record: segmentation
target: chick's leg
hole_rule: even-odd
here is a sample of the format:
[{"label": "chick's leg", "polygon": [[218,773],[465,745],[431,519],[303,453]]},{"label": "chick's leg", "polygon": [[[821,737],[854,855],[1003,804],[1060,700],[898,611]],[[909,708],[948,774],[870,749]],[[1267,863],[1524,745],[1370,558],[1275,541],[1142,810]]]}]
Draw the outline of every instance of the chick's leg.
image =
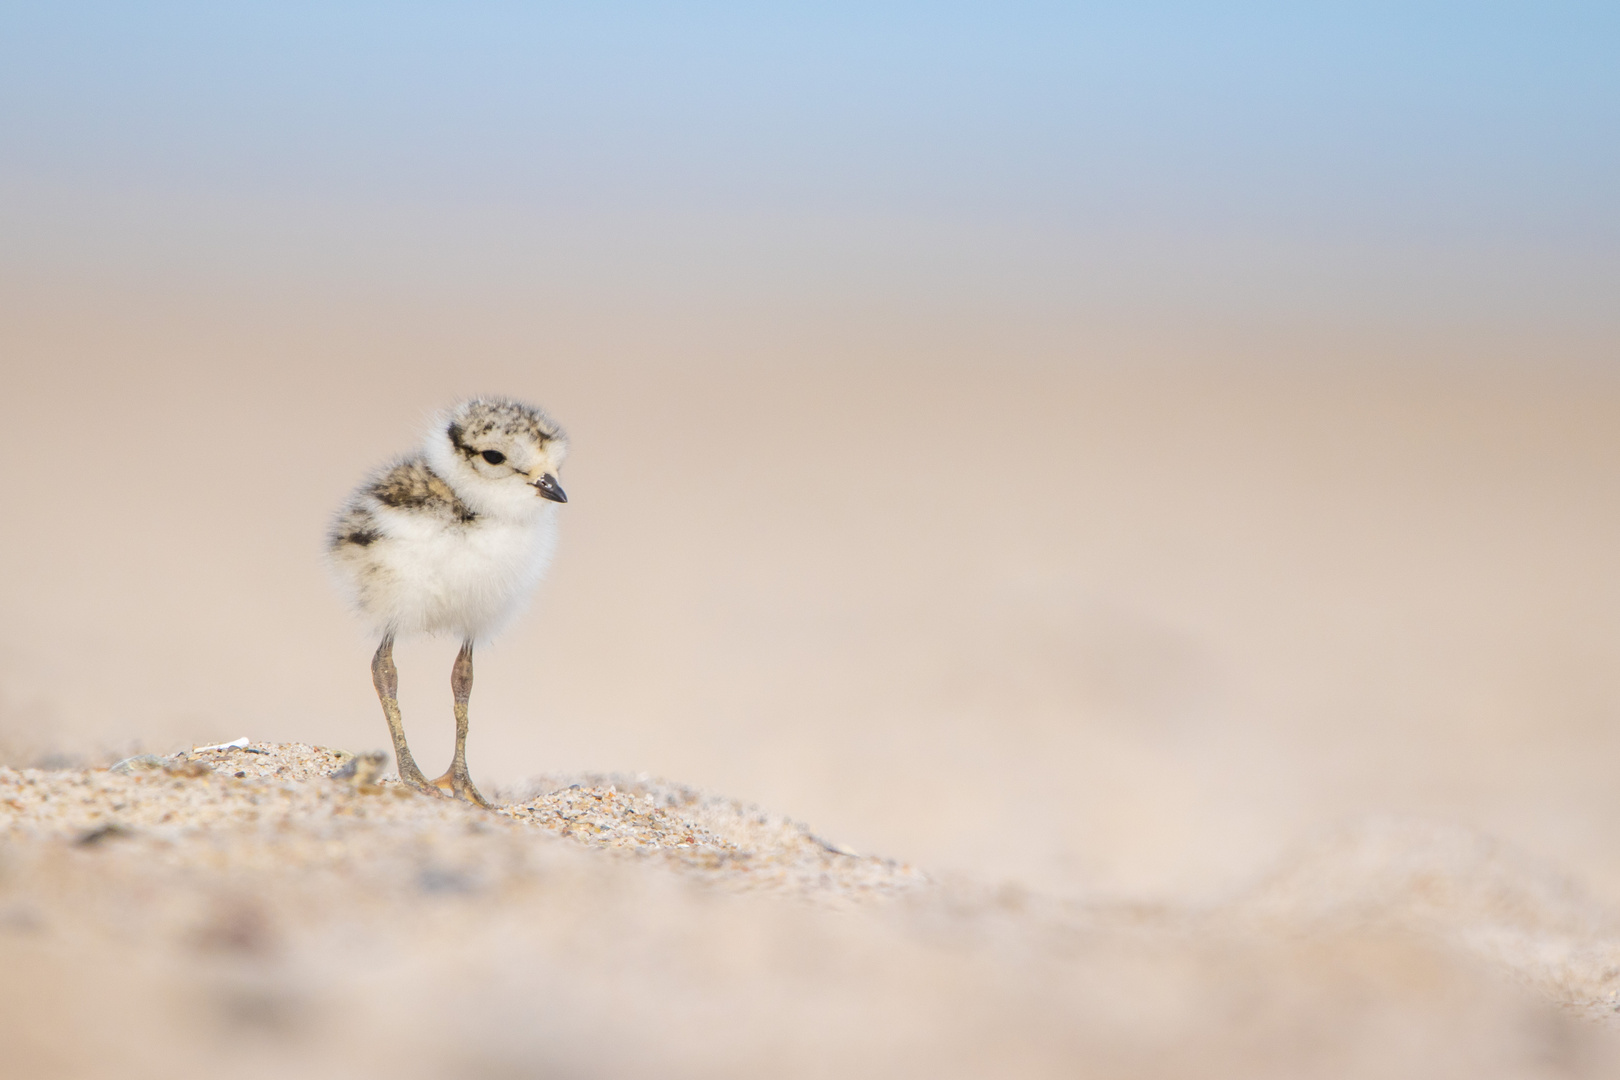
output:
[{"label": "chick's leg", "polygon": [[408,748],[397,698],[398,680],[397,670],[392,657],[393,634],[384,635],[372,662],[373,681],[387,721],[394,746],[399,776],[403,783],[419,791],[436,795],[441,793],[428,782],[415,763]]},{"label": "chick's leg", "polygon": [[468,730],[468,707],[473,679],[472,653],[474,644],[469,639],[463,643],[452,669],[451,683],[453,692],[456,723],[455,751],[452,764],[445,774],[433,782],[440,790],[451,792],[457,797],[487,808],[491,806],[472,784],[465,760],[465,743]]}]

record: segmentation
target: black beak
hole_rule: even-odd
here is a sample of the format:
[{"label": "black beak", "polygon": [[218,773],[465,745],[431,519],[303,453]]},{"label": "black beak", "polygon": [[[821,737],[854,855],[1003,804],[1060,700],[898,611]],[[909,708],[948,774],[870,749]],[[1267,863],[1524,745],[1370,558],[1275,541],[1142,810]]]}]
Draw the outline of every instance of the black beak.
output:
[{"label": "black beak", "polygon": [[560,503],[564,503],[568,501],[565,493],[554,476],[545,473],[542,478],[532,483],[539,495],[549,500]]}]

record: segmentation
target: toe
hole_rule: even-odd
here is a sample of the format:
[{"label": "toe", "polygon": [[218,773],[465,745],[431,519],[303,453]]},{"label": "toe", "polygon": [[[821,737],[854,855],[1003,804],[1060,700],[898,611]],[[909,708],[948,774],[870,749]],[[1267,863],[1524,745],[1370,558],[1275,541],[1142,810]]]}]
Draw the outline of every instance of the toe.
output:
[{"label": "toe", "polygon": [[450,796],[449,792],[438,787],[435,783],[424,780],[414,781],[407,780],[403,782],[406,786],[419,793],[437,798],[445,798]]},{"label": "toe", "polygon": [[478,791],[469,779],[455,785],[455,794],[460,798],[486,809],[492,809],[491,805]]}]

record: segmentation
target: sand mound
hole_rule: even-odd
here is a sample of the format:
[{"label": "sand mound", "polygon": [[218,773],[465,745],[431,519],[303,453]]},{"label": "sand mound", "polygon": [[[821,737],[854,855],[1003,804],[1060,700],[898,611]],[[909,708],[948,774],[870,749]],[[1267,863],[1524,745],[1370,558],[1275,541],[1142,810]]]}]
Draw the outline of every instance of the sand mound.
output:
[{"label": "sand mound", "polygon": [[667,1076],[1610,1076],[1620,1070],[1620,1040],[1609,1028],[1620,978],[1620,936],[1611,917],[1553,874],[1470,832],[1407,822],[1369,822],[1311,842],[1267,879],[1216,907],[1084,904],[971,882],[939,882],[900,862],[851,853],[788,818],[647,777],[547,776],[499,796],[493,813],[354,777],[334,780],[349,755],[310,746],[252,744],[90,770],[0,770],[0,1037],[16,1076],[620,1076],[652,1070]]}]

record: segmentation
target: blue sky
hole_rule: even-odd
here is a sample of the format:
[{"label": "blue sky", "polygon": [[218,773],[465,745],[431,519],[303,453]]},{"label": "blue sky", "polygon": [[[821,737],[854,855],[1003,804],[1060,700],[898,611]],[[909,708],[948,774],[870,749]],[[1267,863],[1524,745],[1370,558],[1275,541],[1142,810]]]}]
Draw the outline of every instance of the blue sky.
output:
[{"label": "blue sky", "polygon": [[1193,242],[1436,250],[1465,264],[1484,253],[1556,267],[1566,255],[1584,280],[1615,273],[1620,203],[1620,6],[1541,4],[513,4],[7,4],[0,11],[0,183],[14,209],[0,224],[38,250],[79,200],[103,216],[186,215],[185,204],[215,202],[343,215],[347,208],[402,207],[421,218],[487,207],[543,216],[907,222],[914,231],[1004,224],[1034,235]]}]

